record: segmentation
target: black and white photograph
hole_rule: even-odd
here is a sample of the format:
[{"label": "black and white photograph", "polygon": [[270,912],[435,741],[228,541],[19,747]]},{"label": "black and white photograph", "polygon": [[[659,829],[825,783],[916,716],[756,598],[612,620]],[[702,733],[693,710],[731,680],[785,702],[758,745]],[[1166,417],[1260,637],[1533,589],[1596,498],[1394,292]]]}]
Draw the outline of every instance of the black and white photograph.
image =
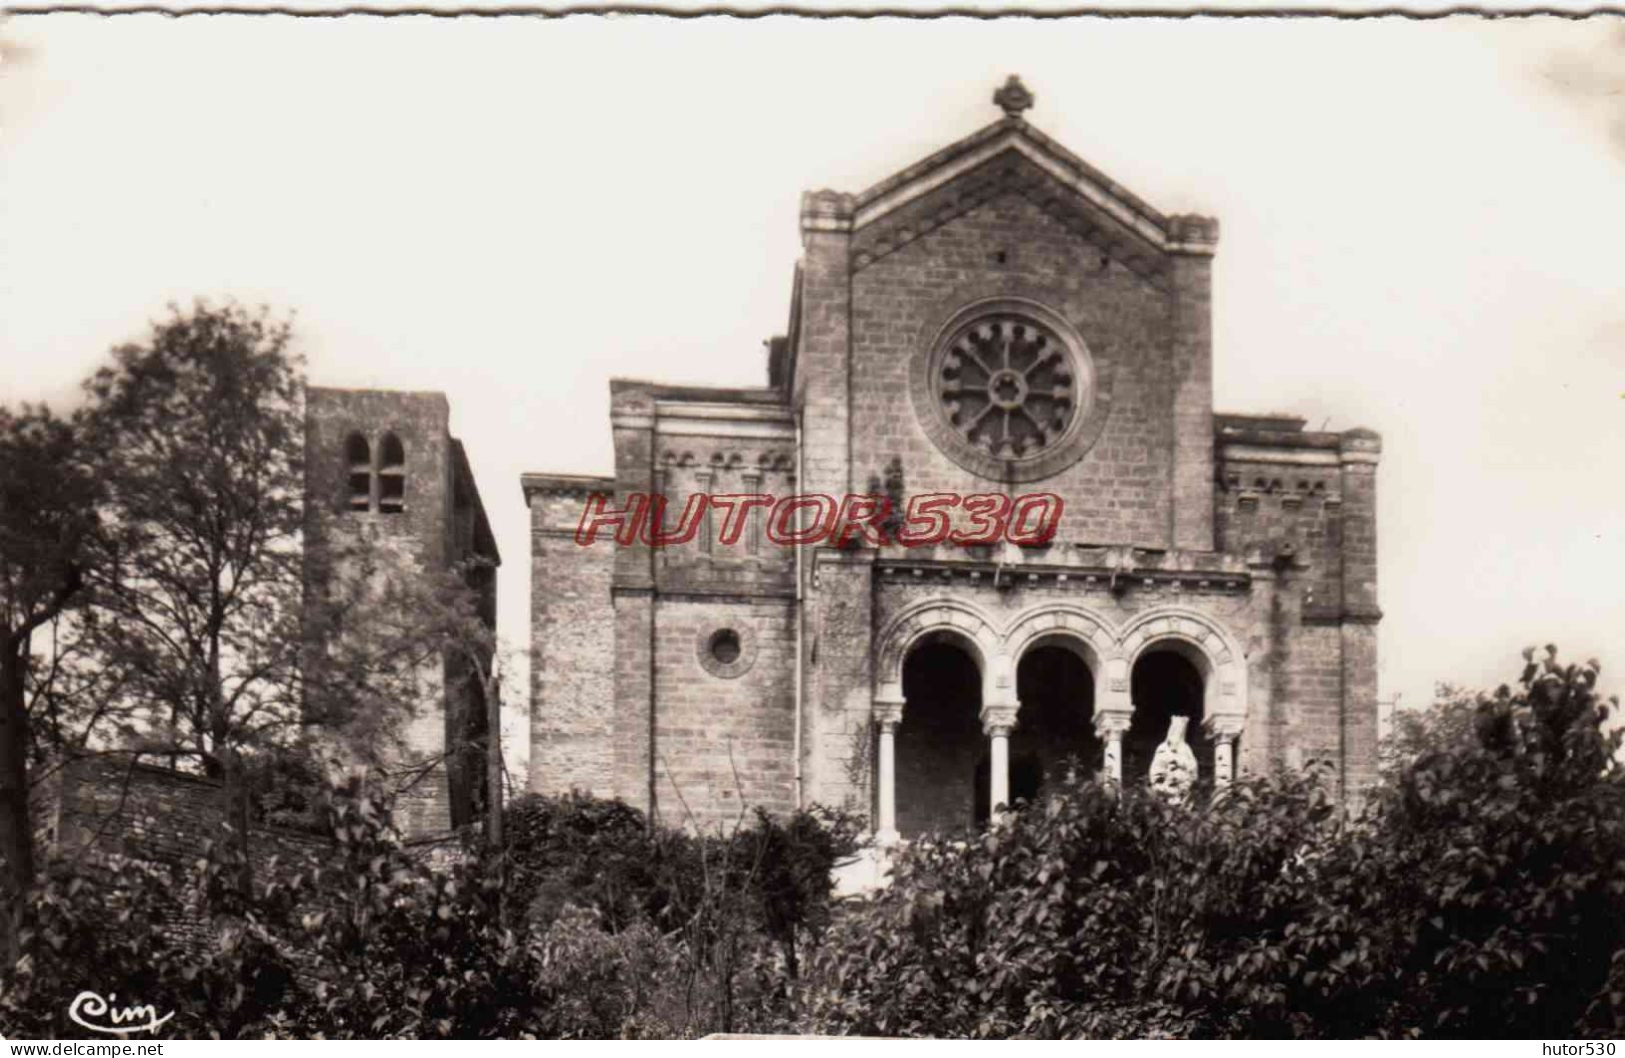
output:
[{"label": "black and white photograph", "polygon": [[0,1055],[156,1055],[184,1040],[1484,1040],[1514,1054],[1609,1058],[1625,1022],[1625,490],[1625,18],[1556,13],[1050,12],[127,10],[35,6],[0,13]]}]

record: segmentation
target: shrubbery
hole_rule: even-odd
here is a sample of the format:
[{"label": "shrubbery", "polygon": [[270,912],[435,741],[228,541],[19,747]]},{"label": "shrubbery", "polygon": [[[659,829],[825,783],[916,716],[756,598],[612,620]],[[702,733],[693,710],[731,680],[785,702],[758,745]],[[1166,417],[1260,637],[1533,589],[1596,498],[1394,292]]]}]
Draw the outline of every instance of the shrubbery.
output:
[{"label": "shrubbery", "polygon": [[166,926],[178,912],[173,876],[120,858],[111,858],[92,873],[56,866],[29,892],[18,959],[0,978],[0,1034],[9,1038],[48,1038],[85,1035],[65,1015],[77,994],[88,988],[141,997],[143,1002],[164,1003],[175,985],[164,968],[173,965],[180,950]]},{"label": "shrubbery", "polygon": [[1527,666],[1516,694],[1506,687],[1478,704],[1470,726],[1452,710],[1432,747],[1420,739],[1413,758],[1352,817],[1337,810],[1312,775],[1240,782],[1205,805],[1172,805],[1153,795],[1084,784],[1022,812],[968,844],[921,843],[902,855],[894,886],[844,916],[799,993],[803,1025],[826,1032],[946,1036],[1563,1036],[1619,1029],[1625,1004],[1625,772],[1615,758],[1621,738],[1604,732],[1595,664],[1561,667],[1552,652]]},{"label": "shrubbery", "polygon": [[646,825],[642,815],[622,804],[579,796],[520,799],[508,809],[509,842],[502,856],[472,846],[434,867],[399,842],[384,806],[351,789],[331,797],[324,826],[336,839],[335,854],[311,874],[267,868],[244,895],[232,848],[222,842],[183,877],[115,858],[88,868],[55,863],[29,896],[22,958],[0,977],[0,1035],[30,1038],[88,1035],[66,1016],[75,994],[93,988],[176,1013],[165,1035],[362,1038],[683,1036],[749,1027],[758,1010],[780,1009],[770,992],[793,967],[797,943],[826,922],[833,865],[851,846],[856,827],[843,817],[801,812],[781,821],[762,814],[728,834],[704,837]]},{"label": "shrubbery", "polygon": [[507,814],[510,873],[507,894],[533,928],[546,928],[571,908],[590,909],[603,929],[615,935],[629,928],[651,929],[668,940],[681,955],[665,976],[677,994],[651,992],[651,1002],[678,1031],[731,1031],[766,1027],[788,1016],[782,1003],[798,974],[802,947],[822,934],[830,919],[832,868],[855,850],[861,825],[848,815],[815,808],[779,820],[760,810],[727,832],[701,836],[669,828],[647,828],[641,815],[623,804],[584,797],[542,798],[532,796],[513,803]]}]

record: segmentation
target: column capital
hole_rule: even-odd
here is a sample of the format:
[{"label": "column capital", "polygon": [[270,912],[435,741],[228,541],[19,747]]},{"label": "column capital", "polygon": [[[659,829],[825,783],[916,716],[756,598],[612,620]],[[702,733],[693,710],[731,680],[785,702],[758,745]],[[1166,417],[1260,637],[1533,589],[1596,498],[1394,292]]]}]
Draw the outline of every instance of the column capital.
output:
[{"label": "column capital", "polygon": [[1093,722],[1097,737],[1106,740],[1120,737],[1128,731],[1132,721],[1132,711],[1109,709],[1095,711]]},{"label": "column capital", "polygon": [[1015,725],[1020,703],[1015,702],[1001,703],[990,702],[983,705],[980,715],[985,734],[991,737],[1008,736]]},{"label": "column capital", "polygon": [[872,720],[883,729],[894,729],[901,721],[905,704],[905,700],[900,696],[877,694],[872,700]]},{"label": "column capital", "polygon": [[1231,714],[1215,714],[1204,719],[1202,725],[1206,734],[1214,741],[1223,742],[1230,742],[1239,737],[1245,727],[1245,717]]}]

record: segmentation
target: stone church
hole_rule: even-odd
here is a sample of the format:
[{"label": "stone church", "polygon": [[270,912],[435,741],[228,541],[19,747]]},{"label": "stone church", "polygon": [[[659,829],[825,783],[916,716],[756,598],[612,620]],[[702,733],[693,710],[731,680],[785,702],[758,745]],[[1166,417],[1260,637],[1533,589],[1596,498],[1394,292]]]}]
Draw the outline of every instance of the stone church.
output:
[{"label": "stone church", "polygon": [[[619,796],[673,823],[710,827],[752,806],[840,805],[866,813],[880,842],[977,826],[996,805],[1031,797],[1067,774],[1140,782],[1169,730],[1183,730],[1203,780],[1223,785],[1239,772],[1324,765],[1343,791],[1373,779],[1377,743],[1375,481],[1381,441],[1371,431],[1310,432],[1301,418],[1216,413],[1212,404],[1211,275],[1220,230],[1214,218],[1161,213],[1028,123],[1033,97],[1014,77],[994,94],[1003,118],[863,191],[806,193],[786,335],[768,341],[765,387],[707,388],[622,379],[611,382],[614,474],[598,478],[535,472],[521,479],[532,523],[531,789]],[[1061,500],[1063,514],[1047,539],[905,546],[889,538],[786,548],[768,538],[765,507],[754,508],[736,541],[723,542],[710,518],[691,541],[663,548],[606,534],[579,545],[584,510],[632,511],[641,496],[669,496],[663,525],[693,496],[1041,494]]]}]

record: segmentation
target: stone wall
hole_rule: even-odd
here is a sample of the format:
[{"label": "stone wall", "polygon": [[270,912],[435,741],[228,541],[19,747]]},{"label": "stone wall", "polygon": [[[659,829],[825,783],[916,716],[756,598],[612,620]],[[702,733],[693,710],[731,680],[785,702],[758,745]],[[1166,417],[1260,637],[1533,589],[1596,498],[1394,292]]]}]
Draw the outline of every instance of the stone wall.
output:
[{"label": "stone wall", "polygon": [[[226,811],[221,787],[212,781],[159,766],[131,762],[115,757],[86,757],[56,768],[31,791],[39,850],[93,866],[113,855],[176,873],[177,880],[188,881],[207,852],[208,841],[221,838]],[[338,855],[337,846],[329,836],[287,827],[252,825],[246,847],[256,878],[306,876]],[[462,837],[450,833],[409,841],[408,852],[435,870],[444,870],[468,854]],[[185,908],[178,919],[165,925],[166,930],[183,944],[199,948],[216,942],[213,933],[195,908]],[[318,892],[313,897],[319,907],[322,897]]]},{"label": "stone wall", "polygon": [[[656,811],[663,823],[709,829],[732,823],[750,805],[781,813],[794,808],[793,705],[793,605],[783,598],[659,597],[655,609],[656,632],[654,737],[657,755]],[[711,654],[710,638],[725,630],[738,636],[739,655],[728,664]]]},{"label": "stone wall", "polygon": [[615,667],[617,648],[611,593],[616,549],[612,538],[584,548],[575,542],[574,533],[590,496],[601,495],[613,500],[614,480],[535,475],[525,478],[525,493],[531,512],[531,747],[528,785],[533,793],[555,794],[578,790],[603,796],[616,794],[612,731],[616,706]]},{"label": "stone wall", "polygon": [[872,771],[870,708],[873,696],[872,661],[876,625],[873,550],[840,551],[824,548],[809,551],[804,557],[808,580],[805,609],[803,742],[805,800],[858,812],[870,812]]},{"label": "stone wall", "polygon": [[[91,757],[67,763],[46,781],[56,795],[49,799],[47,838],[61,854],[73,855],[88,849],[96,854],[119,854],[138,861],[169,867],[191,868],[203,853],[207,841],[222,837],[225,815],[222,787],[210,780],[162,767],[125,761],[115,757]],[[257,869],[263,867],[274,857],[283,865],[313,866],[329,853],[333,843],[323,836],[283,827],[253,826],[248,840],[248,856]]]},{"label": "stone wall", "polygon": [[1305,432],[1302,420],[1225,416],[1220,417],[1216,532],[1222,548],[1270,566],[1277,585],[1270,602],[1268,650],[1262,667],[1273,686],[1264,718],[1271,749],[1261,764],[1298,768],[1314,761],[1331,763],[1340,788],[1356,793],[1376,778],[1376,685],[1375,622],[1381,617],[1376,602],[1374,461],[1381,444],[1368,430],[1336,434]]},{"label": "stone wall", "polygon": [[[403,541],[425,568],[443,568],[452,558],[448,544],[455,531],[451,498],[453,466],[451,443],[448,431],[449,406],[443,394],[307,387],[306,399],[306,471],[310,494],[320,502],[325,499],[341,530],[356,533],[365,531]],[[384,435],[392,432],[400,439],[405,455],[406,494],[402,512],[385,514],[382,510],[352,511],[348,504],[346,440],[354,432],[366,437],[376,464]]]},{"label": "stone wall", "polygon": [[[541,660],[533,700],[532,789],[558,791],[573,785],[622,798],[671,822],[708,828],[737,818],[742,803],[784,809],[795,804],[793,553],[766,540],[764,511],[755,512],[734,544],[721,543],[722,516],[705,517],[692,540],[652,549],[640,539],[619,545],[608,528],[590,548],[573,539],[588,493],[560,476],[528,475],[533,517],[533,656]],[[633,496],[662,495],[667,503],[659,528],[675,532],[691,495],[788,494],[796,489],[789,411],[777,391],[718,390],[618,381],[611,386],[617,473],[613,479],[591,479],[607,509],[635,513]],[[701,660],[704,638],[725,627],[742,636],[751,662],[737,671],[708,671]]]},{"label": "stone wall", "polygon": [[[176,872],[178,880],[192,876],[210,841],[222,838],[226,813],[221,789],[216,783],[165,768],[105,756],[74,760],[57,769],[37,788],[35,809],[41,849],[92,866],[113,855]],[[285,828],[258,826],[250,828],[246,849],[257,878],[272,868],[287,875],[309,871],[335,852],[330,838]],[[213,942],[205,921],[190,909],[164,928],[184,945],[203,945]]]}]

